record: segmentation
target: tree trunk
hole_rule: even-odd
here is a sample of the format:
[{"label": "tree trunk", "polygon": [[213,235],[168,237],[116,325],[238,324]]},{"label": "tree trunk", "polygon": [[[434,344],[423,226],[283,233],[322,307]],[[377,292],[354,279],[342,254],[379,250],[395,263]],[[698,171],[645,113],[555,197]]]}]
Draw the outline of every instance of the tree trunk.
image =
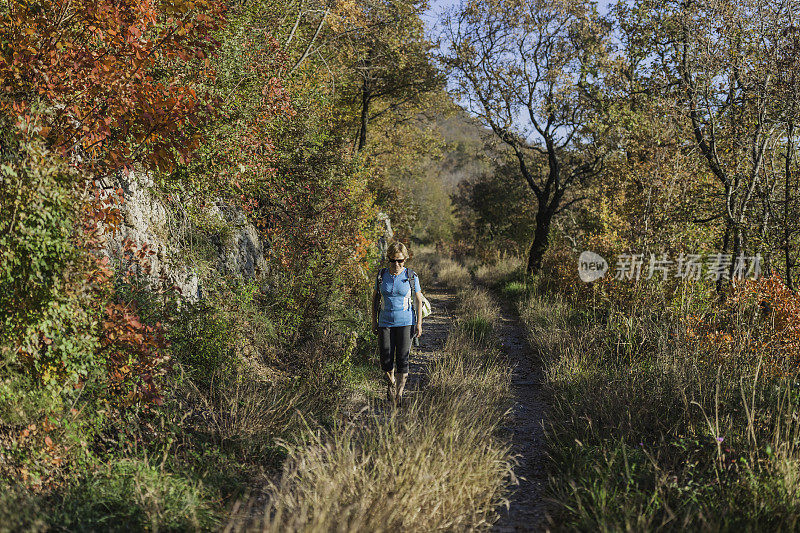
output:
[{"label": "tree trunk", "polygon": [[786,277],[786,284],[789,289],[794,289],[791,273],[792,264],[791,257],[790,239],[791,237],[789,220],[791,196],[790,184],[791,166],[793,151],[794,120],[790,118],[787,138],[788,138],[785,167],[784,194],[783,247]]},{"label": "tree trunk", "polygon": [[371,98],[371,92],[365,79],[363,86],[362,93],[362,105],[359,138],[357,151],[361,152],[366,144],[367,136],[367,129],[369,118],[369,109]]},{"label": "tree trunk", "polygon": [[737,224],[733,229],[733,245],[732,258],[740,257],[739,256],[744,253],[745,243],[744,238],[745,240],[744,230],[741,223],[737,223]]},{"label": "tree trunk", "polygon": [[[729,244],[731,231],[731,224],[726,220],[726,225],[725,232],[723,236],[722,247],[720,253],[727,254],[729,248]],[[716,281],[715,286],[716,293],[721,297],[724,297],[723,289],[724,287],[724,281],[721,275]],[[736,259],[734,255],[730,273],[732,273],[733,269],[733,262],[734,264]]]},{"label": "tree trunk", "polygon": [[549,244],[549,233],[552,220],[556,207],[541,207],[536,217],[536,226],[533,243],[530,249],[526,273],[529,275],[535,275],[541,270],[542,260]]}]

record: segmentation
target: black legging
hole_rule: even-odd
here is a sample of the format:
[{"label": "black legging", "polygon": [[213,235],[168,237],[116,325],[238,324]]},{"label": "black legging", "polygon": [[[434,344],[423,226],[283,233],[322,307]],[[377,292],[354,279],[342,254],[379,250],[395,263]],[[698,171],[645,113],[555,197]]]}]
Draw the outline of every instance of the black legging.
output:
[{"label": "black legging", "polygon": [[384,371],[389,372],[395,367],[394,363],[396,359],[396,372],[400,374],[407,374],[409,370],[409,355],[411,344],[411,332],[413,326],[390,327],[380,327],[378,334],[381,366]]}]

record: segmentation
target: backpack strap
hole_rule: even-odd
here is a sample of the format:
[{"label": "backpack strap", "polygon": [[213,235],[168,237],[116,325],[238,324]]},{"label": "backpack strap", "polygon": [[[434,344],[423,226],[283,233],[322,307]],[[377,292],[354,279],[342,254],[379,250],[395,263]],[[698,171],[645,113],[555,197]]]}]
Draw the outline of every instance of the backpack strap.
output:
[{"label": "backpack strap", "polygon": [[414,271],[406,267],[409,282],[410,286],[411,296],[411,305],[413,317],[413,321],[416,322],[416,316],[414,308],[415,298],[415,285],[414,280],[415,282],[416,275]]},{"label": "backpack strap", "polygon": [[[417,317],[415,309],[415,284],[416,274],[412,269],[407,268],[407,274],[410,286],[411,298],[412,323],[417,324]],[[412,345],[419,347],[419,338],[415,336],[415,329],[416,328],[412,327],[411,336],[412,334]]]}]

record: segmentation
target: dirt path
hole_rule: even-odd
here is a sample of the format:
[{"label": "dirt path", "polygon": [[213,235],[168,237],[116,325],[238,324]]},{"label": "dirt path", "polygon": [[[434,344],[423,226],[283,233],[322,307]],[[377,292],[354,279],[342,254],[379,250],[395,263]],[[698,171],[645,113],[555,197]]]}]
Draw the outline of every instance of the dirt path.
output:
[{"label": "dirt path", "polygon": [[[514,471],[520,482],[512,494],[510,510],[502,510],[500,519],[492,530],[501,533],[523,531],[547,531],[547,506],[542,496],[547,479],[543,423],[546,412],[546,404],[541,388],[543,377],[512,304],[503,302],[498,332],[502,344],[502,349],[513,369],[512,390],[515,399],[510,425],[506,428],[513,442],[513,452],[519,456],[519,464]],[[410,370],[407,394],[411,397],[425,385],[426,372],[425,367],[437,353],[442,351],[455,316],[455,291],[435,286],[424,292],[434,308],[434,314],[425,320],[421,347],[413,349],[410,361]]]},{"label": "dirt path", "polygon": [[510,509],[501,511],[501,518],[492,530],[499,533],[522,531],[547,531],[547,506],[543,499],[544,488],[547,480],[543,423],[546,413],[546,404],[541,388],[543,377],[512,304],[504,302],[501,311],[501,318],[498,332],[502,343],[502,348],[513,368],[512,389],[514,400],[511,424],[507,428],[512,439],[514,453],[519,455],[519,465],[514,469],[519,482],[510,498]]},{"label": "dirt path", "polygon": [[430,316],[423,320],[423,334],[421,338],[419,347],[413,346],[409,361],[409,375],[406,387],[406,393],[410,399],[426,384],[427,378],[426,366],[430,363],[437,353],[442,352],[454,320],[455,298],[455,291],[435,285],[424,291],[424,294],[431,304],[433,312]]}]

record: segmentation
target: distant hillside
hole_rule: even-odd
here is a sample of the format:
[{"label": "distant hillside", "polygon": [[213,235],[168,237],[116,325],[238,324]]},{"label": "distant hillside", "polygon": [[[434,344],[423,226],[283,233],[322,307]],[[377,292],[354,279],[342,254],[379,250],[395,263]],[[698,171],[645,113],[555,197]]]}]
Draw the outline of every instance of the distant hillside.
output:
[{"label": "distant hillside", "polygon": [[478,177],[492,171],[503,152],[492,132],[454,103],[440,115],[423,118],[427,126],[433,128],[433,136],[441,138],[444,142],[442,156],[437,158],[427,157],[420,161],[419,173],[406,186],[410,188],[416,209],[416,219],[414,233],[419,239],[431,241],[445,241],[451,238],[456,225],[450,198],[460,182]]},{"label": "distant hillside", "polygon": [[446,144],[445,152],[442,159],[432,163],[431,174],[435,175],[446,188],[452,190],[460,182],[486,172],[493,166],[501,151],[493,134],[476,119],[472,117],[460,107],[453,105],[453,109],[446,115],[435,120],[435,127],[441,132]]}]

